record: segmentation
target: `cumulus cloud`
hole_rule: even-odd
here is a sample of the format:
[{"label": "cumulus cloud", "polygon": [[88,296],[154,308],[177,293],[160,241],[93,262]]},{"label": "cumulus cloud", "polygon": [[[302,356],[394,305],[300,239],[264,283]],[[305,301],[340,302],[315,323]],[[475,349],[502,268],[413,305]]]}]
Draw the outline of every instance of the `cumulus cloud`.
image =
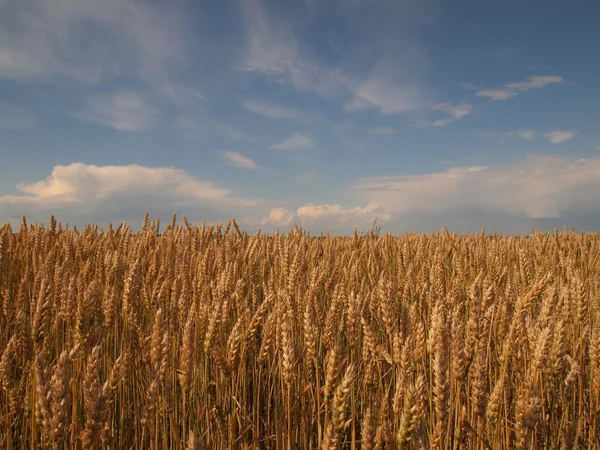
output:
[{"label": "cumulus cloud", "polygon": [[21,183],[17,187],[21,194],[0,196],[0,216],[4,220],[18,217],[23,214],[36,220],[45,219],[47,213],[54,212],[70,219],[89,222],[98,221],[102,222],[128,220],[139,221],[146,211],[164,217],[168,217],[177,210],[184,210],[188,217],[198,216],[200,212],[220,219],[236,210],[242,211],[246,208],[260,206],[262,201],[235,197],[230,190],[216,185],[212,182],[199,180],[183,170],[167,167],[152,168],[137,165],[117,166],[98,166],[81,163],[75,163],[64,166],[55,166],[49,176],[44,180],[31,183]]},{"label": "cumulus cloud", "polygon": [[561,83],[564,81],[563,77],[557,76],[533,76],[524,81],[508,83],[503,86],[498,88],[484,89],[478,90],[475,95],[488,98],[493,101],[502,101],[514,97],[520,93],[533,89],[541,88],[553,84]]},{"label": "cumulus cloud", "polygon": [[132,92],[123,91],[112,94],[107,94],[92,96],[87,99],[84,110],[79,111],[73,114],[76,118],[92,123],[113,128],[117,130],[126,132],[141,131],[149,128],[155,123],[158,118],[158,112],[152,108],[142,95]]},{"label": "cumulus cloud", "polygon": [[270,147],[271,149],[284,150],[294,150],[304,148],[313,148],[316,146],[315,142],[312,137],[306,134],[302,133],[294,133],[293,135],[279,143],[275,144]]},{"label": "cumulus cloud", "polygon": [[242,102],[243,109],[263,116],[268,118],[279,119],[290,119],[305,122],[309,122],[310,118],[303,112],[297,109],[278,105],[258,100],[246,100]]},{"label": "cumulus cloud", "polygon": [[251,224],[258,223],[263,226],[280,227],[288,227],[295,223],[306,229],[319,232],[325,229],[329,229],[334,232],[351,232],[354,226],[363,228],[371,226],[376,217],[383,222],[389,219],[389,215],[378,211],[378,205],[371,203],[365,207],[356,207],[349,209],[344,208],[338,204],[318,204],[309,203],[300,207],[294,213],[285,208],[280,207],[271,209],[269,215],[264,217],[259,221],[246,218],[245,223]]},{"label": "cumulus cloud", "polygon": [[341,205],[337,204],[332,205],[328,204],[317,205],[310,203],[297,209],[296,214],[303,222],[307,222],[325,219],[334,219],[341,224],[345,224],[352,219],[360,219],[366,216],[371,217],[377,209],[377,205],[372,203],[365,207],[357,207],[350,209],[344,209]]},{"label": "cumulus cloud", "polygon": [[268,216],[261,219],[259,223],[264,226],[264,225],[268,225],[286,227],[292,225],[294,218],[294,214],[290,213],[287,209],[283,208],[273,208]]},{"label": "cumulus cloud", "polygon": [[389,127],[380,127],[372,129],[368,132],[371,134],[382,135],[391,135],[396,134],[397,130],[393,128]]},{"label": "cumulus cloud", "polygon": [[186,172],[175,168],[154,168],[138,166],[98,166],[76,163],[66,166],[56,166],[47,179],[18,185],[19,194],[0,196],[0,221],[18,224],[21,213],[25,214],[30,222],[45,221],[50,213],[55,214],[58,220],[75,224],[118,222],[139,223],[147,210],[154,217],[169,218],[173,212],[184,214],[194,222],[205,220],[211,223],[235,218],[252,227],[289,227],[295,222],[315,235],[326,230],[334,234],[349,234],[354,226],[367,231],[377,217],[384,231],[430,231],[448,226],[465,231],[472,231],[484,226],[489,230],[517,233],[530,231],[533,225],[597,228],[600,224],[600,158],[579,159],[542,155],[531,155],[522,160],[496,166],[457,167],[429,174],[360,178],[344,191],[356,206],[346,207],[338,203],[306,203],[293,210],[271,201],[240,198],[224,187],[198,179]]},{"label": "cumulus cloud", "polygon": [[600,199],[597,194],[600,189],[600,158],[590,159],[573,159],[557,156],[532,155],[513,163],[492,167],[454,167],[443,172],[417,175],[360,178],[351,189],[364,201],[377,202],[383,212],[395,215],[447,214],[460,209],[475,209],[488,213],[537,219],[548,218],[557,218],[572,212],[599,211]]},{"label": "cumulus cloud", "polygon": [[236,152],[230,151],[223,151],[222,156],[226,164],[241,168],[254,169],[259,167],[255,162],[241,154]]}]

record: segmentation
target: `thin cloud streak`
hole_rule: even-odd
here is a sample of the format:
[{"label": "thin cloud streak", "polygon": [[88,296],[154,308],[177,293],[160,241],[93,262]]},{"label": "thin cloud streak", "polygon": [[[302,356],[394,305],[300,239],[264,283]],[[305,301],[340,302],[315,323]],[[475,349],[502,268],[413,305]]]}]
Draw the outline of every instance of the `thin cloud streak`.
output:
[{"label": "thin cloud streak", "polygon": [[541,138],[548,139],[553,144],[560,144],[569,140],[575,136],[575,132],[563,130],[553,130],[549,132],[540,133],[530,129],[520,129],[518,130],[511,130],[502,132],[492,131],[478,131],[466,133],[464,134],[467,135],[479,137],[492,138],[517,137],[526,140],[540,139]]},{"label": "thin cloud streak", "polygon": [[74,113],[73,116],[82,120],[92,123],[112,128],[124,132],[133,132],[146,130],[152,126],[159,118],[159,113],[148,103],[144,97],[134,92],[121,91],[113,94],[108,94],[92,96],[86,100],[85,109]]},{"label": "thin cloud streak", "polygon": [[383,135],[393,135],[397,133],[397,130],[393,128],[389,127],[380,127],[372,129],[371,129],[368,134]]},{"label": "thin cloud streak", "polygon": [[250,99],[242,102],[243,108],[248,111],[268,118],[277,119],[290,119],[305,122],[310,122],[311,120],[305,113],[297,109],[278,105],[257,100]]},{"label": "thin cloud streak", "polygon": [[444,103],[433,106],[433,111],[440,111],[445,113],[450,116],[449,118],[435,121],[433,123],[434,126],[440,127],[444,127],[451,123],[461,119],[471,114],[473,110],[473,105],[469,104],[458,104]]},{"label": "thin cloud streak", "polygon": [[241,168],[250,169],[255,169],[259,167],[255,162],[241,154],[236,152],[230,151],[223,151],[222,156],[226,164],[237,167]]},{"label": "thin cloud streak", "polygon": [[294,133],[293,135],[279,143],[275,144],[270,147],[271,149],[280,150],[295,150],[304,148],[306,149],[315,148],[316,144],[313,138],[306,134],[302,133]]},{"label": "thin cloud streak", "polygon": [[570,139],[574,136],[574,132],[561,130],[553,130],[553,131],[546,133],[545,136],[550,139],[551,143],[555,144],[559,144],[565,142]]},{"label": "thin cloud streak", "polygon": [[476,96],[485,97],[493,101],[502,101],[516,96],[520,93],[533,89],[537,89],[545,87],[552,84],[562,83],[565,80],[560,76],[550,76],[544,75],[542,76],[534,76],[530,77],[525,81],[508,83],[499,88],[484,89],[478,90],[475,94]]}]

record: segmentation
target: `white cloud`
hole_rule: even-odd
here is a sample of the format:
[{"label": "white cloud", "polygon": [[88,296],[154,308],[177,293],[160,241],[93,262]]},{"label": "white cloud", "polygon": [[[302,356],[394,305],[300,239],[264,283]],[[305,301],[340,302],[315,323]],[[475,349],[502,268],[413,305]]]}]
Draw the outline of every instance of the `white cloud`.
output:
[{"label": "white cloud", "polygon": [[374,108],[378,109],[383,114],[399,114],[411,112],[428,106],[428,86],[423,81],[423,75],[430,65],[426,50],[417,43],[409,39],[404,42],[398,44],[394,51],[393,55],[386,55],[371,71],[364,81],[353,89],[353,98],[344,105],[344,111],[351,112]]},{"label": "white cloud", "polygon": [[289,81],[296,90],[303,91],[313,91],[325,96],[340,89],[340,83],[348,82],[341,73],[318,64],[303,55],[304,52],[294,36],[283,22],[272,20],[264,7],[261,0],[247,0],[239,2],[247,33],[247,46],[245,54],[237,68],[240,70],[259,73],[269,77],[279,82]]},{"label": "white cloud", "polygon": [[[247,49],[237,69],[262,74],[279,83],[289,82],[298,92],[315,92],[328,100],[339,96],[350,97],[343,107],[345,111],[352,112],[372,108],[378,109],[384,114],[403,113],[419,109],[428,103],[425,99],[427,87],[423,81],[423,73],[430,65],[426,50],[408,35],[401,35],[397,22],[389,31],[389,41],[394,43],[393,48],[386,48],[378,63],[359,73],[339,67],[330,67],[309,56],[315,53],[302,45],[291,31],[292,27],[280,17],[276,20],[272,19],[260,0],[246,0],[240,3],[247,32]],[[406,6],[406,11],[397,11],[398,20],[406,20],[410,23],[410,17],[415,17],[427,9]],[[424,16],[430,15],[428,10]]]},{"label": "white cloud", "polygon": [[[371,225],[376,217],[382,223],[391,217],[387,214],[379,212],[376,204],[372,203],[364,207],[355,207],[347,210],[338,204],[316,204],[310,203],[301,206],[294,212],[290,212],[288,209],[280,207],[271,209],[270,214],[258,221],[262,226],[268,226],[289,227],[295,222],[300,226],[317,230],[322,230],[330,227],[334,230],[338,231],[345,230],[346,232],[351,231],[353,226],[367,227]],[[257,222],[249,219],[244,222],[252,224]]]},{"label": "white cloud", "polygon": [[544,87],[550,84],[563,82],[563,78],[559,76],[532,76],[534,77],[529,77],[527,81],[508,83],[505,87],[512,90],[522,91],[526,91],[535,88],[539,88]]},{"label": "white cloud", "polygon": [[36,120],[36,116],[28,109],[23,107],[0,101],[0,129],[19,130],[25,130],[31,128]]},{"label": "white cloud", "polygon": [[530,140],[534,139],[536,136],[536,134],[534,130],[526,129],[522,129],[514,132],[514,135],[523,139]]},{"label": "white cloud", "polygon": [[478,90],[475,95],[488,98],[494,101],[502,101],[513,97],[523,92],[533,89],[545,87],[551,84],[561,83],[565,80],[559,76],[545,76],[534,76],[530,77],[525,81],[509,83],[500,88],[484,89]]},{"label": "white cloud", "polygon": [[553,131],[546,133],[545,136],[550,139],[551,143],[555,144],[559,144],[565,142],[570,139],[574,136],[574,133],[570,131],[557,130],[553,130]]},{"label": "white cloud", "polygon": [[261,205],[262,201],[234,197],[230,190],[216,185],[212,182],[199,180],[183,170],[167,167],[152,168],[137,165],[117,166],[98,166],[81,163],[74,163],[64,166],[55,166],[50,175],[44,180],[16,185],[21,194],[17,195],[0,196],[0,218],[17,218],[24,214],[33,220],[45,220],[49,212],[54,211],[71,223],[77,221],[87,223],[98,221],[102,222],[128,220],[140,221],[146,211],[167,218],[175,211],[184,209],[188,217],[198,216],[200,212],[210,212],[212,216],[221,220],[228,215]]},{"label": "white cloud", "polygon": [[236,152],[230,151],[223,151],[222,154],[224,160],[225,160],[226,164],[241,168],[253,169],[259,167],[255,162],[241,154]]},{"label": "white cloud", "polygon": [[361,207],[357,207],[350,209],[345,209],[338,204],[331,205],[326,204],[317,205],[310,203],[297,209],[296,214],[303,222],[308,222],[316,220],[329,219],[336,219],[340,224],[344,224],[353,219],[362,218],[365,216],[371,217],[377,209],[377,205],[373,203],[363,208]]},{"label": "white cloud", "polygon": [[286,227],[292,225],[294,219],[294,215],[284,208],[273,208],[268,216],[260,220],[260,225],[268,225]]},{"label": "white cloud", "polygon": [[520,129],[518,130],[513,130],[502,132],[489,131],[479,132],[471,132],[466,135],[470,135],[491,138],[516,137],[527,140],[531,140],[541,138],[548,138],[552,144],[559,144],[565,142],[573,137],[576,134],[572,131],[556,130],[545,133],[539,133],[534,130],[528,129]]},{"label": "white cloud", "polygon": [[433,109],[441,111],[447,114],[454,119],[458,120],[471,114],[473,106],[469,104],[462,104],[456,105],[449,103],[437,104]]},{"label": "white cloud", "polygon": [[141,131],[151,127],[155,123],[158,118],[158,114],[141,95],[133,92],[122,91],[117,93],[92,96],[87,99],[85,109],[75,113],[73,115],[78,118],[88,122],[113,128],[117,130],[126,132]]},{"label": "white cloud", "polygon": [[[168,220],[173,212],[184,214],[191,220],[223,221],[232,218],[246,217],[243,222],[252,226],[287,227],[295,222],[312,232],[351,233],[354,226],[367,231],[376,217],[387,226],[400,223],[412,230],[437,229],[456,222],[457,217],[461,218],[459,229],[478,229],[486,217],[493,225],[512,226],[512,232],[530,231],[532,220],[558,220],[570,226],[572,219],[600,212],[600,158],[577,159],[543,155],[531,155],[522,160],[493,167],[457,167],[438,172],[420,175],[371,177],[358,179],[354,185],[346,187],[345,192],[355,196],[354,203],[365,205],[346,208],[337,203],[306,203],[294,210],[284,207],[275,207],[273,202],[235,197],[230,190],[196,178],[185,171],[173,168],[154,168],[138,166],[98,166],[76,163],[66,166],[56,166],[46,180],[17,185],[20,194],[0,196],[0,216],[3,222],[18,224],[21,213],[25,214],[30,222],[45,220],[51,212],[62,222],[79,223],[139,222],[145,212]],[[480,215],[473,216],[473,211],[481,211]]]},{"label": "white cloud", "polygon": [[499,101],[506,100],[515,96],[519,93],[516,92],[502,89],[484,89],[477,91],[475,95],[488,98],[494,101]]},{"label": "white cloud", "polygon": [[302,133],[294,133],[293,135],[281,142],[273,145],[269,148],[280,150],[294,150],[304,148],[313,148],[316,146],[315,142],[312,137],[306,134]]},{"label": "white cloud", "polygon": [[370,134],[383,135],[391,135],[396,134],[397,130],[393,128],[389,127],[379,127],[373,129],[369,131]]},{"label": "white cloud", "polygon": [[181,200],[201,199],[210,200],[226,200],[230,192],[226,189],[214,187],[213,183],[200,181],[196,179],[182,170],[173,168],[153,168],[136,165],[118,166],[103,166],[89,165],[82,163],[73,163],[66,166],[55,166],[51,174],[46,180],[28,184],[21,184],[17,186],[20,191],[30,195],[19,197],[23,202],[37,203],[46,201],[55,203],[68,202],[85,202],[108,198],[113,195],[123,193],[160,191],[183,196]]},{"label": "white cloud", "polygon": [[285,107],[257,100],[246,100],[241,104],[246,110],[263,116],[268,118],[281,119],[290,119],[307,122],[310,121],[309,117],[303,112],[294,108]]},{"label": "white cloud", "polygon": [[520,161],[493,167],[455,167],[442,172],[419,175],[360,178],[350,189],[365,201],[377,202],[381,211],[394,215],[404,215],[449,214],[452,210],[469,209],[478,209],[488,213],[535,218],[556,218],[573,211],[594,212],[600,208],[600,197],[596,194],[600,189],[600,158],[586,160],[544,155],[531,155]]},{"label": "white cloud", "polygon": [[406,113],[424,107],[421,100],[422,94],[422,90],[417,86],[408,85],[404,86],[395,86],[392,81],[381,77],[370,77],[367,81],[361,84],[356,91],[353,99],[344,106],[345,112],[353,112],[373,108],[379,109],[382,114],[389,114]]},{"label": "white cloud", "polygon": [[473,105],[469,104],[461,104],[441,103],[443,104],[438,104],[433,107],[433,110],[440,111],[445,113],[450,116],[449,118],[435,121],[432,124],[439,127],[444,127],[453,122],[461,119],[471,114],[473,110]]},{"label": "white cloud", "polygon": [[188,53],[182,34],[186,24],[185,9],[168,3],[142,2],[131,0],[107,0],[100,2],[93,0],[21,0],[11,4],[8,11],[0,16],[0,77],[18,81],[52,83],[64,79],[85,85],[95,85],[107,78],[115,76],[128,76],[149,83],[155,91],[178,103],[185,97],[189,102],[188,89],[177,83],[177,75],[185,66],[188,60]]}]

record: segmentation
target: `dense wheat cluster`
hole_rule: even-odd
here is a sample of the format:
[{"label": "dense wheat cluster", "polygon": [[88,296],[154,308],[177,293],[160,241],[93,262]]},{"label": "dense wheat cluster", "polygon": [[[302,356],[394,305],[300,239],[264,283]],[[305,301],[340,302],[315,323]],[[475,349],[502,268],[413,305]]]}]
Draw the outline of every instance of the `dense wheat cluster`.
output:
[{"label": "dense wheat cluster", "polygon": [[226,228],[170,224],[158,235],[159,223],[145,219],[142,230],[134,232],[125,225],[103,231],[89,225],[84,231],[60,227],[51,217],[50,226],[22,224],[18,232],[5,225],[0,230],[0,448],[227,449],[501,449],[598,448],[600,412],[600,235],[568,232],[517,237],[448,234],[391,236],[361,235],[316,239],[297,228],[287,236],[247,235],[232,221]]}]

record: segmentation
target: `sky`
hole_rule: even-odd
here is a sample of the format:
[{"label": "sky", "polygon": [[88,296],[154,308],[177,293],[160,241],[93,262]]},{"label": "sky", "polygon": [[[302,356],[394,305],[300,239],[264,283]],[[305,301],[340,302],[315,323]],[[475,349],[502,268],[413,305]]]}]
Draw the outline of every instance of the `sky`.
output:
[{"label": "sky", "polygon": [[165,225],[174,213],[195,224],[237,221],[247,232],[289,232],[294,223],[313,234],[347,234],[369,230],[376,219],[382,231],[398,234],[441,230],[517,234],[575,227],[576,231],[600,231],[600,26],[600,3],[590,1],[351,0],[0,0],[0,222],[18,226],[24,214],[29,223],[48,222],[52,213],[62,224],[126,224],[139,229],[145,212]]}]

